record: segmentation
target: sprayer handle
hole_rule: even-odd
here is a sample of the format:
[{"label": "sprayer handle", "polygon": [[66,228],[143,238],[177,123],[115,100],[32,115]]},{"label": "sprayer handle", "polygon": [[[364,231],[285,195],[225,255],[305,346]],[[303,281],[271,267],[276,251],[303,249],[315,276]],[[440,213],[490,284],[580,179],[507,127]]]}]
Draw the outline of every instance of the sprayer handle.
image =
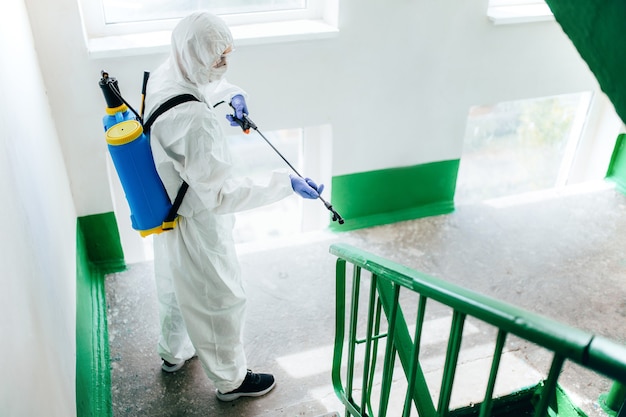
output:
[{"label": "sprayer handle", "polygon": [[230,114],[228,118],[233,126],[238,125],[247,135],[251,129],[257,130],[256,124],[244,113],[242,118],[237,118],[235,114]]}]

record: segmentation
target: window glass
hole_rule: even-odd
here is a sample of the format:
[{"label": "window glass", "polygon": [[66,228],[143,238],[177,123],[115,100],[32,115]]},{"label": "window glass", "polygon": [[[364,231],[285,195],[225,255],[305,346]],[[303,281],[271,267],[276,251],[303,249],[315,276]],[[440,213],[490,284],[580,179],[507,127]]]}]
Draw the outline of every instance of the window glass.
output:
[{"label": "window glass", "polygon": [[[275,203],[247,211],[236,213],[236,224],[233,232],[235,243],[245,243],[287,236],[299,233],[301,229],[302,219],[302,199],[295,194]],[[289,171],[288,167],[276,152],[255,132],[251,131],[249,135],[241,134],[227,137],[233,156],[233,175],[238,176],[248,176],[263,182],[268,180],[273,170],[285,170]],[[263,133],[277,150],[300,172],[303,155],[303,136],[302,129],[288,129],[267,132]]]},{"label": "window glass", "polygon": [[137,22],[156,20],[175,19],[183,17],[196,10],[205,9],[220,15],[254,13],[276,11],[306,9],[306,0],[179,0],[175,1],[167,0],[102,0],[105,24]]},{"label": "window glass", "polygon": [[568,170],[571,159],[570,150],[575,149],[580,138],[580,132],[572,126],[579,126],[577,118],[586,118],[588,108],[581,109],[581,102],[585,104],[587,95],[582,93],[551,97],[499,103],[495,105],[474,106],[470,110],[467,121],[463,153],[460,164],[455,199],[459,202],[472,202],[552,188],[556,186],[560,176]]}]

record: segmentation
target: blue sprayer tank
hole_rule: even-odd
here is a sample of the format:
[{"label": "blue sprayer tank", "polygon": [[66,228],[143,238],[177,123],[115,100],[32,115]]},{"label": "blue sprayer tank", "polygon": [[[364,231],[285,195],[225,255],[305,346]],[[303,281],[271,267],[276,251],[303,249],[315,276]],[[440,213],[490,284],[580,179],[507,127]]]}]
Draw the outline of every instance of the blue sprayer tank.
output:
[{"label": "blue sprayer tank", "polygon": [[119,93],[117,81],[104,72],[100,83],[107,105],[106,111],[107,115],[103,117],[103,123],[108,149],[126,197],[130,209],[132,227],[139,232],[142,237],[163,231],[163,222],[166,218],[172,205],[155,166],[148,136],[143,131],[142,125],[129,110],[119,95],[113,92],[113,88]]}]

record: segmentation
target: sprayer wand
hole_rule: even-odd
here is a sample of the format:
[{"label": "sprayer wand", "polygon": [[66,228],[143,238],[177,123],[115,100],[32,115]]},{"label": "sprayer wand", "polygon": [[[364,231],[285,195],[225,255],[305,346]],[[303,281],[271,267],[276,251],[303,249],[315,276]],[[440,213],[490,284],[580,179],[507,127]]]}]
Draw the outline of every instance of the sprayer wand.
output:
[{"label": "sprayer wand", "polygon": [[[247,135],[251,129],[255,130],[265,141],[283,160],[293,171],[298,177],[305,179],[294,167],[281,153],[262,133],[258,128],[256,124],[244,113],[241,119],[237,118],[235,114],[232,115],[234,121],[239,125]],[[338,221],[339,224],[344,224],[344,220],[339,213],[335,210],[331,204],[319,195],[318,199],[322,201],[325,206],[333,215],[332,220],[334,221]]]}]

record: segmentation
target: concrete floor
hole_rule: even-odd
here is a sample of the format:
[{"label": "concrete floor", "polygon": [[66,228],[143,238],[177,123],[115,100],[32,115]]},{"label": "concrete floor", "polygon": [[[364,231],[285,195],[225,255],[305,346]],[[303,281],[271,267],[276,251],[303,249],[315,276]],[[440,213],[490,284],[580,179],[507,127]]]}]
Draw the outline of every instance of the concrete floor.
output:
[{"label": "concrete floor", "polygon": [[[314,417],[337,411],[343,416],[344,412],[332,390],[330,374],[334,324],[334,257],[328,253],[329,245],[338,242],[347,243],[408,266],[579,328],[626,344],[626,197],[610,188],[593,189],[578,187],[559,194],[542,193],[459,207],[451,214],[342,233],[319,233],[296,236],[286,239],[240,245],[239,250],[249,298],[246,337],[249,368],[275,373],[277,388],[265,397],[222,403],[215,398],[213,386],[203,373],[196,358],[175,374],[163,374],[155,348],[157,337],[157,313],[151,262],[132,264],[127,271],[107,276],[107,294],[114,416],[187,416]],[[511,384],[499,383],[501,389],[514,389],[546,372],[550,358],[541,348],[512,338],[506,348],[507,370],[502,378]],[[561,384],[588,415],[601,415],[597,402],[599,394],[608,390],[611,383],[574,365],[568,365],[561,375]],[[459,387],[466,381],[470,389],[454,389],[453,405],[475,400],[471,392],[474,370],[491,350],[484,341],[491,330],[470,321],[465,328],[475,342],[462,352],[461,360],[467,367],[458,371]],[[436,359],[445,354],[445,344],[433,343],[424,352],[425,373],[436,379],[441,370]],[[434,311],[426,325],[436,330],[448,317]]]}]

